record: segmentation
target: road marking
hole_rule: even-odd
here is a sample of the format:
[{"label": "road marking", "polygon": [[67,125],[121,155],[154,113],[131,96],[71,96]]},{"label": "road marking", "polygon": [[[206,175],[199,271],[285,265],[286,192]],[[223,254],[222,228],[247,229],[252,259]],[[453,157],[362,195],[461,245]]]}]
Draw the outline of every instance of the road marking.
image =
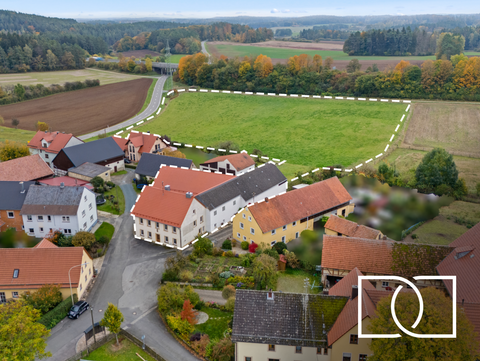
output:
[{"label": "road marking", "polygon": [[291,182],[298,180],[298,177],[294,177],[296,178],[291,179]]},{"label": "road marking", "polygon": [[379,100],[377,99],[376,99],[370,98],[369,101],[374,101],[375,102]]},{"label": "road marking", "polygon": [[302,178],[305,177],[309,175],[309,172],[305,173],[301,175]]},{"label": "road marking", "polygon": [[126,130],[128,130],[134,127],[133,125],[131,126],[126,128]]},{"label": "road marking", "polygon": [[198,90],[190,88],[189,91],[194,92],[196,92]]},{"label": "road marking", "polygon": [[212,93],[219,93],[219,90],[211,90]]},{"label": "road marking", "polygon": [[144,121],[143,120],[141,121],[135,124],[138,125],[139,125],[143,123]]},{"label": "road marking", "polygon": [[356,169],[364,165],[362,164],[360,164],[355,167]]},{"label": "road marking", "polygon": [[291,94],[290,97],[298,97],[298,95],[296,94]]},{"label": "road marking", "polygon": [[154,118],[154,116],[151,116],[146,119],[149,120],[150,120]]},{"label": "road marking", "polygon": [[334,97],[330,96],[324,96],[325,99],[331,99]]},{"label": "road marking", "polygon": [[320,168],[315,168],[317,169],[312,170],[312,173],[314,173],[320,170],[318,169]]},{"label": "road marking", "polygon": [[308,98],[311,96],[307,95],[302,95],[302,98]]},{"label": "road marking", "polygon": [[157,116],[161,111],[161,108],[160,107],[156,113]]},{"label": "road marking", "polygon": [[408,112],[410,108],[411,105],[409,104],[406,109],[406,112]]}]

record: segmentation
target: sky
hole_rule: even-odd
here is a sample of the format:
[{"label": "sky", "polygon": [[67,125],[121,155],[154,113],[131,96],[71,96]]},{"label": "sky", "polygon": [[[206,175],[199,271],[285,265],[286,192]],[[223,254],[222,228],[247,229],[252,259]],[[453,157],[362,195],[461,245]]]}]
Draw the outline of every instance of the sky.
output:
[{"label": "sky", "polygon": [[0,3],[0,9],[9,10],[46,16],[63,17],[78,19],[102,19],[123,17],[132,18],[150,17],[173,18],[207,18],[221,16],[275,16],[290,17],[320,15],[335,15],[339,16],[358,15],[403,15],[426,14],[465,14],[480,13],[480,0],[470,0],[455,2],[448,0],[403,0],[399,1],[381,0],[360,1],[356,0],[346,0],[329,2],[314,0],[293,1],[289,0],[274,0],[264,1],[252,0],[230,1],[207,0],[157,1],[143,1],[139,3],[128,0],[84,0],[80,1],[24,0],[20,1],[4,0]]}]

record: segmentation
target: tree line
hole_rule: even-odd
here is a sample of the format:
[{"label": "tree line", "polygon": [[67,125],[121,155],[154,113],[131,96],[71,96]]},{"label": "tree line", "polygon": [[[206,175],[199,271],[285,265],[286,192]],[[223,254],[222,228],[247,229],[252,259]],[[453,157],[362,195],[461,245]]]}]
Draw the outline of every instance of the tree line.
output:
[{"label": "tree line", "polygon": [[297,94],[332,95],[341,95],[396,98],[461,100],[480,101],[480,88],[477,83],[480,78],[480,57],[469,58],[464,55],[454,55],[448,60],[427,60],[420,67],[402,60],[395,68],[381,71],[369,67],[366,71],[361,71],[361,65],[356,58],[351,61],[349,72],[332,69],[334,62],[329,56],[324,61],[320,55],[312,57],[305,54],[289,58],[287,64],[273,64],[269,57],[260,54],[257,58],[246,57],[229,59],[223,56],[209,64],[205,55],[200,53],[195,55],[189,55],[181,58],[178,71],[174,75],[174,79],[189,85],[195,85],[208,88],[241,91],[252,91]]},{"label": "tree line", "polygon": [[339,29],[334,29],[321,26],[315,26],[311,29],[304,29],[300,31],[299,38],[309,40],[332,39],[344,40],[348,38],[352,31],[348,31]]}]

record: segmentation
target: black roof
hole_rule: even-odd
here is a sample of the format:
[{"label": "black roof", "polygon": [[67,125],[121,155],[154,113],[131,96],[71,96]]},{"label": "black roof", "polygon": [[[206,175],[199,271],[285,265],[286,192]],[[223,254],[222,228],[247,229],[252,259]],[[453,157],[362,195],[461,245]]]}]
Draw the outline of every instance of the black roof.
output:
[{"label": "black roof", "polygon": [[30,186],[36,183],[33,181],[28,181],[24,182],[24,191],[22,194],[22,185],[17,181],[0,181],[0,210],[10,210],[12,211],[21,209],[26,197]]},{"label": "black roof", "polygon": [[311,295],[295,293],[272,292],[273,300],[266,299],[269,292],[237,289],[233,321],[232,336],[232,342],[242,342],[313,347],[327,347],[327,334],[332,327],[347,301],[347,297],[330,296],[321,294]]},{"label": "black roof", "polygon": [[124,157],[124,152],[118,145],[112,137],[101,139],[65,148],[61,150],[68,157],[75,167],[77,167],[86,162],[96,163],[119,157]]},{"label": "black roof", "polygon": [[185,167],[190,168],[192,164],[192,160],[173,157],[155,154],[149,153],[143,153],[135,171],[138,174],[146,176],[155,177],[160,168],[162,164],[165,165],[170,166]]},{"label": "black roof", "polygon": [[274,164],[265,164],[264,166],[243,174],[239,176],[235,177],[231,180],[216,187],[206,191],[196,196],[197,200],[210,210],[214,209],[234,198],[240,195],[246,201],[252,198],[254,193],[258,195],[279,184],[286,182],[286,178]]}]

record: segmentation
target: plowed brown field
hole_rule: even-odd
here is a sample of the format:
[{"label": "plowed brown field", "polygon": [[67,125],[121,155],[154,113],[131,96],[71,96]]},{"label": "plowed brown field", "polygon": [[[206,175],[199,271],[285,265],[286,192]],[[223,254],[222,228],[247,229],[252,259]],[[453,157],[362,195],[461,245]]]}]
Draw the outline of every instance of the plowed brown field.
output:
[{"label": "plowed brown field", "polygon": [[69,92],[0,107],[0,115],[5,119],[4,126],[13,127],[11,123],[12,118],[17,118],[20,122],[18,128],[28,130],[36,130],[37,121],[45,122],[49,125],[52,131],[62,131],[68,133],[72,133],[77,136],[117,124],[134,116],[139,112],[145,101],[152,79],[142,78],[140,79]]}]

